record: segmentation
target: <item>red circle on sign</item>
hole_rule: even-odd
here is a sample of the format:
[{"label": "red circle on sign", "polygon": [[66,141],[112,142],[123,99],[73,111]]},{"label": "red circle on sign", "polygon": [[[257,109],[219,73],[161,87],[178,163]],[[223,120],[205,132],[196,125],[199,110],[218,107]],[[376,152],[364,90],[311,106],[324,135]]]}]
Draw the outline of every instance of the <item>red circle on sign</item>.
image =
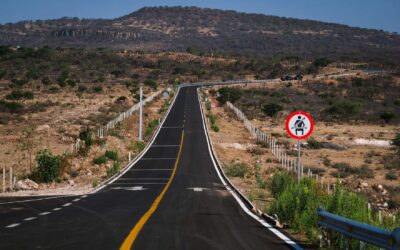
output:
[{"label": "red circle on sign", "polygon": [[[302,140],[308,138],[311,134],[313,132],[314,124],[313,120],[310,114],[307,113],[302,111],[296,111],[292,113],[291,113],[286,120],[286,130],[289,135],[293,138],[298,140]],[[296,115],[301,115],[306,117],[309,120],[310,124],[310,128],[308,132],[304,135],[300,136],[296,135],[290,130],[289,125],[290,120],[295,116],[298,116]]]}]

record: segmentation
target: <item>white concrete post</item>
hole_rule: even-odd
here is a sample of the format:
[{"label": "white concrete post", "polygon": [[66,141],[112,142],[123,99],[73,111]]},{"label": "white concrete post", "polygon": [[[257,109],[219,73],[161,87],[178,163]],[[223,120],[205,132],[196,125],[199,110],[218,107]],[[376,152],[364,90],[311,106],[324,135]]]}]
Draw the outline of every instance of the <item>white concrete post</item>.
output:
[{"label": "white concrete post", "polygon": [[131,162],[131,152],[129,152],[129,162]]},{"label": "white concrete post", "polygon": [[137,140],[142,141],[142,122],[143,106],[142,108],[143,104],[143,99],[142,101],[143,95],[143,90],[141,85],[140,88],[140,104],[139,108],[140,106],[139,112],[140,110],[139,119],[139,139]]},{"label": "white concrete post", "polygon": [[6,185],[6,171],[4,170],[6,170],[4,166],[3,168],[3,179],[2,188],[2,192],[5,193]]},{"label": "white concrete post", "polygon": [[12,167],[10,167],[9,180],[9,184],[10,192],[12,192],[12,188],[13,178],[13,171]]}]

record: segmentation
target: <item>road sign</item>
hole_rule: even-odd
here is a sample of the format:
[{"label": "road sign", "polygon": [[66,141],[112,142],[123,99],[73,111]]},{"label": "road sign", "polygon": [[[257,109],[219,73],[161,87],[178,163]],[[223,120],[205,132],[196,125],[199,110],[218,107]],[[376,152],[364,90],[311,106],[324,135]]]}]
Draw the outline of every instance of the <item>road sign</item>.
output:
[{"label": "road sign", "polygon": [[293,138],[298,140],[302,140],[305,139],[310,136],[313,130],[314,126],[313,120],[311,116],[307,113],[302,111],[295,111],[289,115],[286,121],[286,130],[289,135]]}]

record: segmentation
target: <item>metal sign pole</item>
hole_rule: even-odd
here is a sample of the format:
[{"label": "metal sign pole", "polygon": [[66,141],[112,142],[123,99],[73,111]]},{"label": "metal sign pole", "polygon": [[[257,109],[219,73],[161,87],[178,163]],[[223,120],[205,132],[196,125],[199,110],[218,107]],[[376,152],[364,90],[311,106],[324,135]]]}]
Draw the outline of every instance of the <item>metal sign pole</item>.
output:
[{"label": "metal sign pole", "polygon": [[298,180],[300,183],[301,173],[301,169],[300,154],[300,140],[298,140],[298,146],[297,144],[298,152]]}]

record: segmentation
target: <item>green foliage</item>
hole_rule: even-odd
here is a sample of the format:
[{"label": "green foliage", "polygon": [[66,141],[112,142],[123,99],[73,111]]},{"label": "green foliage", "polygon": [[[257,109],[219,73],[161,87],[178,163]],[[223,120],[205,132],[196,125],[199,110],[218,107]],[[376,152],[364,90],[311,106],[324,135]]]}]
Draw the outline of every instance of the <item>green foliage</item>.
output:
[{"label": "green foliage", "polygon": [[78,88],[77,92],[80,93],[82,93],[86,91],[87,89],[87,87],[83,85],[79,85]]},{"label": "green foliage", "polygon": [[396,147],[400,150],[400,133],[397,133],[395,137],[391,142],[392,145]]},{"label": "green foliage", "polygon": [[31,99],[35,98],[33,92],[29,91],[16,90],[12,90],[12,92],[10,94],[6,95],[6,99],[11,100]]},{"label": "green foliage", "polygon": [[322,68],[328,66],[329,63],[330,65],[331,61],[329,59],[325,58],[320,58],[316,59],[313,63],[314,66],[318,68]]},{"label": "green foliage", "polygon": [[332,173],[333,176],[338,177],[345,178],[352,174],[356,175],[360,178],[373,178],[373,172],[367,165],[363,165],[357,168],[358,167],[353,167],[346,163],[337,163],[331,166],[336,169],[337,169],[336,173]]},{"label": "green foliage", "polygon": [[396,172],[392,170],[388,172],[385,176],[387,180],[397,180],[398,177]]},{"label": "green foliage", "polygon": [[159,123],[158,119],[155,119],[150,122],[149,123],[145,131],[145,135],[146,137],[150,136],[155,128],[156,128]]},{"label": "green foliage", "polygon": [[206,116],[209,118],[210,125],[212,130],[216,132],[219,132],[220,129],[219,128],[217,124],[216,125],[216,120],[217,120],[216,116],[215,116],[210,113]]},{"label": "green foliage", "polygon": [[84,128],[86,129],[80,131],[79,138],[85,142],[85,146],[86,148],[90,148],[93,144],[94,143],[91,132],[90,131],[89,127]]},{"label": "green foliage", "polygon": [[225,104],[228,101],[232,103],[234,103],[241,98],[241,97],[243,93],[241,89],[237,88],[224,87],[218,90],[219,96],[217,99],[221,104]]},{"label": "green foliage", "polygon": [[138,153],[142,151],[145,147],[145,143],[140,141],[135,141],[135,142],[130,144],[128,148],[136,153]]},{"label": "green foliage", "polygon": [[274,117],[279,111],[283,110],[283,107],[281,105],[274,103],[267,103],[269,104],[264,104],[262,110],[266,115],[270,117]]},{"label": "green foliage", "polygon": [[38,152],[36,156],[36,160],[37,164],[36,170],[32,173],[32,176],[35,181],[41,182],[45,182],[47,183],[52,181],[59,177],[60,171],[60,157],[58,156],[53,156],[51,152],[49,150],[45,149]]},{"label": "green foliage", "polygon": [[229,166],[227,166],[227,169],[226,174],[229,176],[234,177],[238,177],[243,178],[247,172],[247,168],[246,164],[242,163],[236,163]]},{"label": "green foliage", "polygon": [[109,159],[116,161],[118,160],[118,152],[116,151],[107,150],[105,153],[105,157],[107,157]]},{"label": "green foliage", "polygon": [[93,88],[93,92],[97,93],[101,93],[103,90],[104,89],[100,86],[94,86]]},{"label": "green foliage", "polygon": [[97,165],[105,164],[107,161],[107,157],[104,155],[102,155],[98,157],[94,159],[93,158],[93,163]]},{"label": "green foliage", "polygon": [[51,82],[49,77],[45,76],[46,77],[43,77],[41,81],[43,85],[49,85],[50,83]]},{"label": "green foliage", "polygon": [[4,77],[5,77],[7,72],[5,70],[1,69],[0,70],[0,80]]},{"label": "green foliage", "polygon": [[154,79],[148,78],[147,77],[144,81],[144,83],[147,87],[148,86],[154,90],[157,90],[157,83]]},{"label": "green foliage", "polygon": [[[271,179],[269,188],[274,198],[267,210],[268,214],[276,214],[281,222],[288,224],[293,230],[304,232],[308,239],[314,243],[319,243],[320,228],[317,224],[318,218],[316,210],[320,207],[332,213],[351,219],[366,223],[377,224],[376,221],[372,220],[371,211],[367,211],[367,200],[358,194],[347,191],[337,183],[335,193],[329,194],[320,188],[320,184],[309,178],[304,178],[299,182],[295,181],[286,171],[277,171]],[[332,247],[340,249],[343,248],[342,242],[340,236],[333,233],[330,235]],[[350,241],[352,248],[356,248],[358,241]],[[386,225],[386,228],[391,228],[395,225]]]},{"label": "green foliage", "polygon": [[381,115],[380,113],[380,119],[384,120],[387,123],[389,123],[395,116],[393,112],[388,111],[384,111]]},{"label": "green foliage", "polygon": [[263,189],[266,188],[267,184],[262,178],[260,172],[260,164],[256,163],[255,168],[255,174],[256,182],[258,187]]},{"label": "green foliage", "polygon": [[21,112],[24,108],[25,107],[21,104],[16,102],[9,102],[2,100],[0,100],[0,110],[3,112],[13,113],[17,113]]},{"label": "green foliage", "polygon": [[356,114],[360,111],[361,107],[361,104],[355,102],[347,101],[335,101],[330,104],[330,105],[326,110],[327,113],[331,115],[348,116]]},{"label": "green foliage", "polygon": [[313,138],[309,138],[311,139],[307,140],[307,147],[311,149],[318,149],[322,148],[322,147],[321,143],[317,141]]},{"label": "green foliage", "polygon": [[27,79],[13,79],[11,80],[13,87],[21,87],[25,85],[29,82]]},{"label": "green foliage", "polygon": [[213,124],[212,123],[211,128],[214,132],[219,132],[220,130],[217,124]]},{"label": "green foliage", "polygon": [[112,167],[106,171],[107,178],[111,177],[112,176],[113,176],[119,172],[120,168],[120,164],[118,162],[114,162]]}]

